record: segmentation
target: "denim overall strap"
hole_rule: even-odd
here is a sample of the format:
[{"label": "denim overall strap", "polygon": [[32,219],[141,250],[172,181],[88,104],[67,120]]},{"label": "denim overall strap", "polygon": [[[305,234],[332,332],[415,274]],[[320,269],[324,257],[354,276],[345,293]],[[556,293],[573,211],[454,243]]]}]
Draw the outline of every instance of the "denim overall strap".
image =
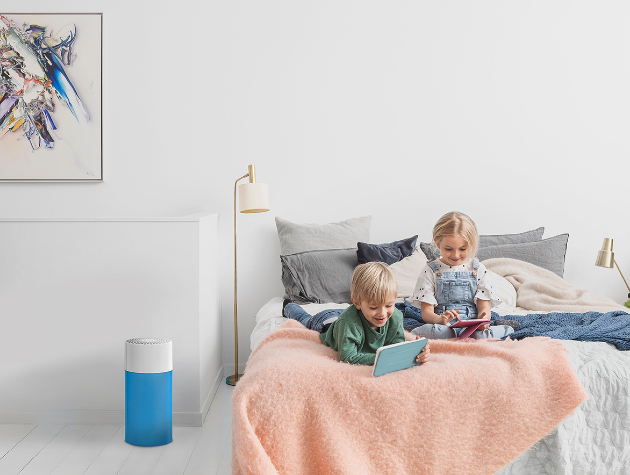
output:
[{"label": "denim overall strap", "polygon": [[475,257],[473,261],[473,269],[476,270],[480,267],[479,266],[480,262],[478,258]]},{"label": "denim overall strap", "polygon": [[438,265],[433,261],[432,261],[428,263],[428,265],[432,270],[434,273],[438,271]]}]

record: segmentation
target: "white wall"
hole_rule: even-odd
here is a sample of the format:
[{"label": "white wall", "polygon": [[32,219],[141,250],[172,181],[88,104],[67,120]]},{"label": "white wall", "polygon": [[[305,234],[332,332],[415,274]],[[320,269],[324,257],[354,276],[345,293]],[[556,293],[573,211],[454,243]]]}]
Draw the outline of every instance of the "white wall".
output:
[{"label": "white wall", "polygon": [[123,423],[125,392],[125,341],[132,338],[167,338],[173,341],[173,424],[201,426],[217,388],[222,384],[220,292],[215,284],[218,279],[218,217],[215,213],[174,218],[117,218],[19,220],[0,218],[0,313],[2,317],[2,342],[0,349],[0,424],[46,421]]},{"label": "white wall", "polygon": [[[58,0],[55,11],[104,12],[104,184],[0,184],[0,216],[175,216],[202,211],[219,211],[222,225],[223,364],[232,364],[232,205],[234,180],[247,172],[246,164],[256,163],[258,180],[269,184],[272,212],[239,216],[239,278],[240,352],[243,363],[249,353],[249,337],[257,309],[282,291],[274,215],[301,222],[327,222],[373,214],[372,242],[385,242],[417,234],[428,240],[433,222],[445,212],[456,208],[474,217],[482,234],[511,233],[546,226],[545,237],[570,232],[565,279],[623,302],[627,291],[617,271],[596,268],[593,263],[603,237],[613,237],[619,265],[630,277],[630,247],[623,189],[628,173],[630,111],[630,30],[627,26],[630,4],[626,0],[434,1],[271,0],[152,2]],[[27,5],[32,12],[51,11],[51,3],[34,0]]]}]

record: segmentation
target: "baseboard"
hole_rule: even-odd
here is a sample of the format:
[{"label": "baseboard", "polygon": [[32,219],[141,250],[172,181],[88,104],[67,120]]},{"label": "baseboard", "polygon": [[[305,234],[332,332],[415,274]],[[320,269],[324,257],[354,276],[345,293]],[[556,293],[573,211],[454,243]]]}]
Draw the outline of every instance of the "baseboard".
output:
[{"label": "baseboard", "polygon": [[124,411],[51,411],[49,412],[0,412],[0,424],[82,424],[115,425],[123,425],[125,421],[124,415]]},{"label": "baseboard", "polygon": [[221,383],[225,381],[223,375],[225,367],[221,366],[215,377],[213,384],[211,388],[206,397],[202,406],[202,420],[200,426],[204,423],[212,403]]},{"label": "baseboard", "polygon": [[[79,424],[102,425],[124,425],[125,421],[124,411],[56,411],[52,412],[0,412],[0,424]],[[199,412],[173,412],[173,426],[196,427],[201,427],[206,414]]]}]

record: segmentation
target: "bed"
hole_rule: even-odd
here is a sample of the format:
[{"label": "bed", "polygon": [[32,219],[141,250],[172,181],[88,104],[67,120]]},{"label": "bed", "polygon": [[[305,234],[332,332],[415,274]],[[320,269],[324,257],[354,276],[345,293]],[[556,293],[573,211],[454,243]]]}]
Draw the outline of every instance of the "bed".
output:
[{"label": "bed", "polygon": [[[597,322],[575,328],[592,328],[565,340],[567,326],[557,325],[553,337],[533,335],[514,341],[472,343],[460,342],[432,342],[433,367],[417,368],[371,379],[368,369],[340,363],[316,338],[311,331],[281,316],[283,296],[274,297],[259,310],[251,337],[252,354],[233,398],[233,470],[235,474],[310,473],[474,474],[497,473],[504,475],[539,474],[624,474],[630,464],[630,353],[624,349],[630,343],[625,324],[630,317],[623,307],[595,293],[572,286],[561,277],[568,235],[551,249],[540,228],[529,233],[488,237],[478,253],[492,275],[493,285],[502,302],[493,315],[522,321],[521,334],[531,321],[555,321],[563,315],[609,316],[616,326],[594,333]],[[360,261],[357,243],[370,242],[364,228],[341,243],[318,239],[316,224],[305,230],[314,249],[295,247],[301,236],[290,228],[293,248],[283,246],[282,226],[295,226],[281,221],[278,226],[282,254],[295,260],[283,259],[283,282],[288,295],[301,303],[310,314],[326,308],[346,308],[347,295],[328,274],[343,275],[344,271],[336,268],[351,249]],[[417,274],[432,252],[428,244],[409,246],[401,240],[398,247],[407,245],[406,255],[376,246],[365,251],[375,260],[395,259],[391,267],[399,283],[399,303],[409,296]],[[431,409],[431,397],[441,397],[445,390],[458,409],[450,412]],[[493,403],[488,408],[454,393],[449,385],[458,385],[466,393],[474,391]],[[321,282],[314,282],[313,255],[317,259]],[[372,402],[385,388],[388,396],[378,403]],[[471,377],[477,370],[490,376]],[[443,444],[430,439],[446,437]],[[332,289],[319,289],[332,281]],[[371,398],[367,406],[362,394]]]}]

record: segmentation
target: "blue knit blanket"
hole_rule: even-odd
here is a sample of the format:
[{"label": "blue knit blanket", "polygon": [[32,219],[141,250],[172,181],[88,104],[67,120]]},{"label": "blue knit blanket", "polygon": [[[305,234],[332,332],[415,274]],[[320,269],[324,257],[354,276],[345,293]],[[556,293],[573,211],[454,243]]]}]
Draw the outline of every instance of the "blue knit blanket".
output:
[{"label": "blue knit blanket", "polygon": [[409,303],[405,300],[404,302],[395,304],[395,307],[403,313],[403,326],[405,330],[410,331],[419,326],[420,326],[426,323],[422,320],[420,308],[415,307]]},{"label": "blue knit blanket", "polygon": [[614,344],[620,350],[630,350],[630,314],[623,311],[613,311],[606,313],[593,312],[579,313],[558,313],[502,316],[498,318],[518,321],[520,325],[508,337],[512,339],[519,339],[534,336],[548,336],[555,339],[589,341],[600,341]]},{"label": "blue knit blanket", "polygon": [[[600,341],[614,344],[618,350],[630,350],[630,314],[623,311],[614,311],[606,313],[593,312],[579,313],[564,313],[558,312],[541,314],[517,315],[500,316],[492,311],[492,320],[500,319],[518,321],[519,325],[515,331],[506,338],[517,339],[535,336],[546,336],[557,339],[587,341]],[[407,331],[426,323],[421,319],[421,310],[406,302],[396,304],[396,306],[404,315],[403,325]]]}]

